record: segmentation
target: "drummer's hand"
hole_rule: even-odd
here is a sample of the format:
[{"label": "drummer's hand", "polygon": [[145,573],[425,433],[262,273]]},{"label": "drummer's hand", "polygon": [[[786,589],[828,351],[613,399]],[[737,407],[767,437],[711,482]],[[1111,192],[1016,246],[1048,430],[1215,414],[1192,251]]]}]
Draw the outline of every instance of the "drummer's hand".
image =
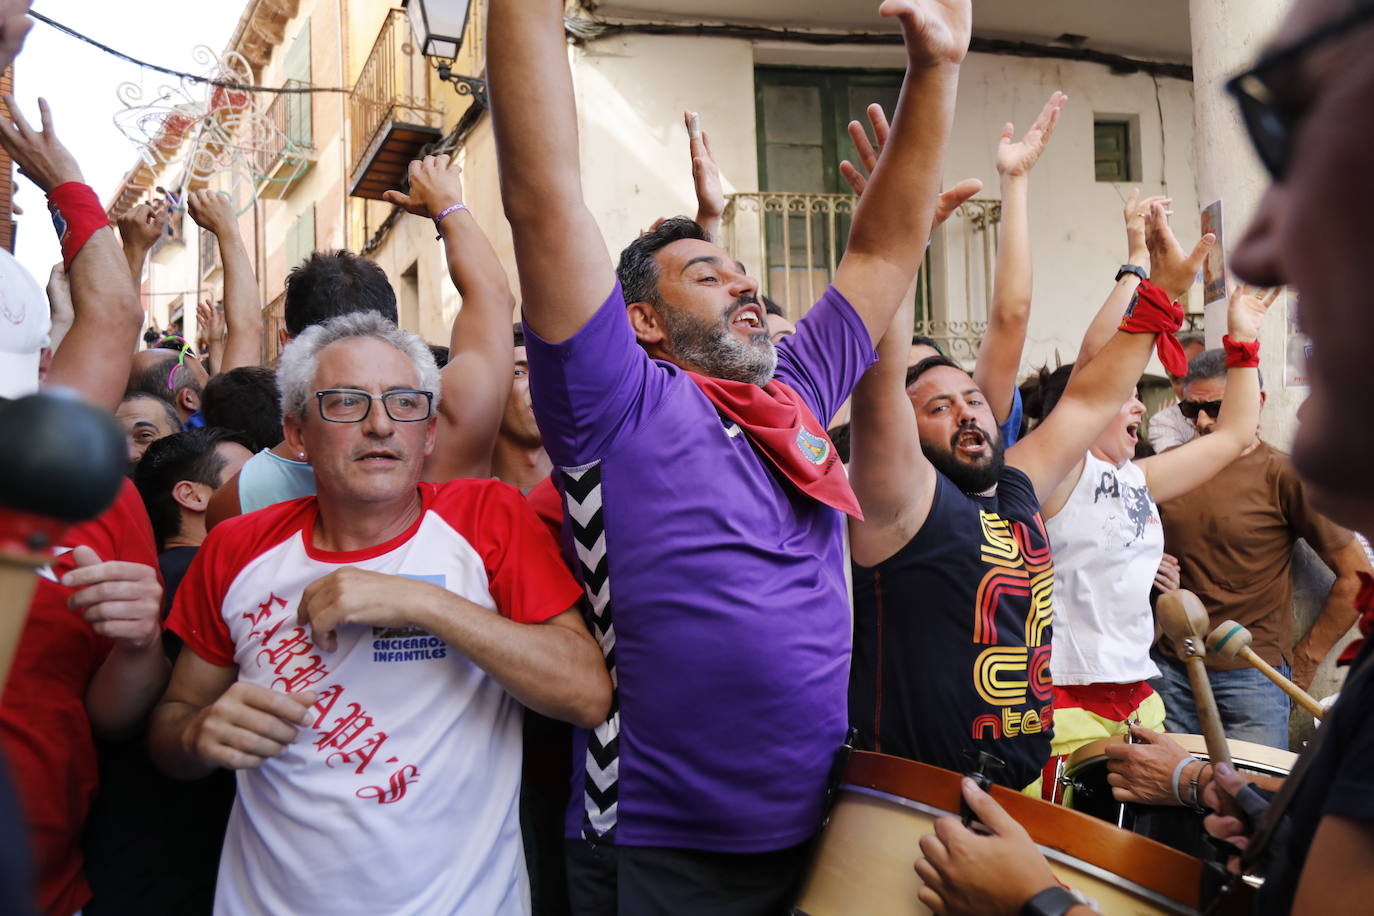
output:
[{"label": "drummer's hand", "polygon": [[1144,743],[1112,743],[1107,745],[1105,751],[1108,758],[1108,782],[1117,801],[1164,805],[1176,805],[1175,792],[1170,783],[1179,761],[1190,756],[1186,750],[1165,735],[1133,724],[1130,728],[1133,738]]},{"label": "drummer's hand", "polygon": [[[1220,799],[1217,783],[1233,797],[1250,783],[1227,764],[1220,764],[1215,768],[1213,780],[1202,790],[1202,803],[1214,812],[1220,810]],[[1211,836],[1224,840],[1244,851],[1249,845],[1248,828],[1244,821],[1236,817],[1214,813],[1204,817],[1204,827]],[[1232,872],[1239,873],[1239,857],[1231,856],[1226,865]]]},{"label": "drummer's hand", "polygon": [[1025,902],[1041,891],[1058,884],[1047,863],[1023,827],[971,779],[962,780],[962,793],[970,808],[991,834],[979,833],[964,827],[959,817],[939,818],[933,832],[922,837],[919,844],[924,857],[915,861],[915,870],[925,885],[918,892],[919,901],[940,916],[1017,916]]}]

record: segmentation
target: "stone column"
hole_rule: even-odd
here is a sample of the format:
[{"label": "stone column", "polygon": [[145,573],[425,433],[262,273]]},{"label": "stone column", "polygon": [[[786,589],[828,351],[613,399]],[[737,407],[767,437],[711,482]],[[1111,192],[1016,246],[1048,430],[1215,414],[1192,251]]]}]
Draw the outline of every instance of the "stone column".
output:
[{"label": "stone column", "polygon": [[[1222,203],[1224,246],[1228,255],[1243,234],[1270,179],[1254,152],[1233,100],[1224,90],[1225,81],[1251,64],[1269,40],[1291,4],[1286,0],[1190,0],[1190,21],[1194,74],[1194,142],[1199,207],[1219,199]],[[1288,449],[1296,426],[1295,411],[1306,395],[1306,388],[1285,388],[1286,315],[1292,304],[1282,295],[1272,308],[1264,327],[1261,366],[1268,395],[1261,426],[1263,438],[1280,448]],[[1226,303],[1217,302],[1206,309],[1207,347],[1219,347],[1226,328]],[[1199,286],[1193,295],[1203,295]]]},{"label": "stone column", "polygon": [[[1227,79],[1250,66],[1271,38],[1291,4],[1286,0],[1189,0],[1194,73],[1195,135],[1194,139],[1199,207],[1222,200],[1224,245],[1228,255],[1241,238],[1270,179],[1256,156],[1234,102],[1223,87]],[[1287,387],[1288,314],[1297,301],[1289,290],[1273,305],[1262,330],[1261,366],[1267,398],[1261,421],[1261,437],[1279,449],[1289,450],[1297,425],[1296,410],[1306,397],[1307,387]],[[1294,557],[1294,637],[1301,636],[1320,612],[1334,576],[1309,548],[1299,545]],[[1207,346],[1219,348],[1226,326],[1226,303],[1217,303],[1206,310]],[[1316,676],[1310,692],[1320,698],[1338,691],[1343,677],[1328,658]],[[1293,714],[1290,748],[1300,751],[1312,734],[1312,717],[1298,708]]]}]

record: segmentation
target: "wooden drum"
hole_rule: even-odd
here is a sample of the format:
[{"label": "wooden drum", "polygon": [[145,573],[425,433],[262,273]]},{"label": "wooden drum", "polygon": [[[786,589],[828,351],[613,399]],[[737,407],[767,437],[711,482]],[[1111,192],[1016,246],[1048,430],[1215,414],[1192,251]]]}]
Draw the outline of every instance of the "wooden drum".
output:
[{"label": "wooden drum", "polygon": [[[920,881],[912,866],[920,855],[918,840],[933,831],[935,820],[960,811],[960,774],[879,753],[854,752],[847,765],[837,802],[821,835],[813,863],[792,913],[798,916],[925,916],[931,912],[916,899]],[[1031,835],[1062,882],[1096,901],[1105,915],[1198,914],[1202,864],[1199,860],[1084,814],[997,786],[991,794]],[[1234,915],[1248,912],[1248,892],[1243,888],[1228,901],[1223,912]]]}]

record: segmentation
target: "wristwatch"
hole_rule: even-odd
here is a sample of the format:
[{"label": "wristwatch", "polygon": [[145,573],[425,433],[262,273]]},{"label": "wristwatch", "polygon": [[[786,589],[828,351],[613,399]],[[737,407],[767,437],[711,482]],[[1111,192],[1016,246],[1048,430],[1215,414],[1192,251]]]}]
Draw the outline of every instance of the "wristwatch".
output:
[{"label": "wristwatch", "polygon": [[1024,904],[1020,912],[1022,916],[1063,916],[1075,907],[1086,903],[1085,899],[1065,887],[1054,886],[1037,893]]},{"label": "wristwatch", "polygon": [[1142,282],[1148,279],[1146,270],[1140,266],[1131,264],[1125,264],[1120,267],[1114,282],[1119,282],[1125,274],[1135,274]]}]

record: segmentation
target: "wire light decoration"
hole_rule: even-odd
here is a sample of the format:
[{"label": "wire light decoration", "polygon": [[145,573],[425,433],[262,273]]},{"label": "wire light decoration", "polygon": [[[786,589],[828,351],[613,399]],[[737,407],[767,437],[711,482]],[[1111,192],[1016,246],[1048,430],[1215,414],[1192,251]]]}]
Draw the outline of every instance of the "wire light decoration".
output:
[{"label": "wire light decoration", "polygon": [[177,206],[187,190],[210,186],[229,194],[241,214],[249,209],[267,183],[288,184],[302,176],[311,164],[309,138],[292,137],[292,125],[299,124],[311,101],[309,93],[277,95],[266,110],[259,105],[254,91],[230,87],[254,85],[252,66],[241,54],[230,50],[221,55],[203,44],[192,49],[194,64],[219,85],[185,78],[160,85],[147,99],[144,86],[131,81],[120,84],[115,93],[123,108],[113,116],[116,127],[136,147],[142,163],[154,178],[169,169],[181,168],[172,181],[162,180],[170,203]]}]

